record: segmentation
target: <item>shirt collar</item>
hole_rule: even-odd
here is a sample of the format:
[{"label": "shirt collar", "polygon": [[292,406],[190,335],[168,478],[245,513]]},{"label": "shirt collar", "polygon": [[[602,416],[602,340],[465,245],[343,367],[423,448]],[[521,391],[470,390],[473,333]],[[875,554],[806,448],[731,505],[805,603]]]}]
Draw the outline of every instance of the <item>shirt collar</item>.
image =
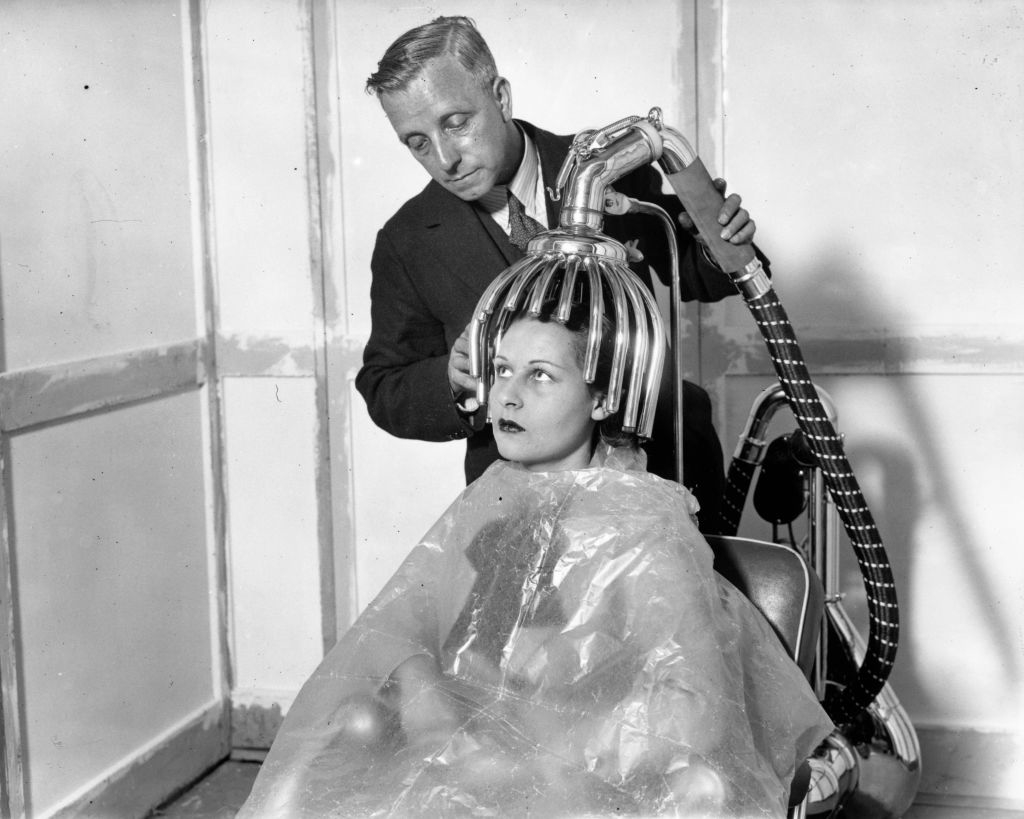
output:
[{"label": "shirt collar", "polygon": [[477,200],[477,205],[490,214],[498,221],[503,222],[507,221],[507,192],[511,191],[523,203],[527,213],[543,224],[547,224],[547,216],[543,210],[538,211],[538,190],[540,186],[540,168],[539,157],[535,144],[525,132],[520,128],[524,143],[523,154],[515,174],[507,185],[497,185]]}]

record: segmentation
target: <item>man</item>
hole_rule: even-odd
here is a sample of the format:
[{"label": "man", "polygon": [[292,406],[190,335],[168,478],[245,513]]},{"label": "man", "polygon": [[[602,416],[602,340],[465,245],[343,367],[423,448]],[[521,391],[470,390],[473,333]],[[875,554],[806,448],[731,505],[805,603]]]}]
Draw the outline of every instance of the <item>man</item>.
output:
[{"label": "man", "polygon": [[[545,227],[557,224],[558,205],[544,197],[545,186],[553,186],[572,137],[556,136],[512,117],[511,84],[497,72],[490,50],[469,18],[442,17],[403,34],[388,48],[366,88],[376,94],[397,136],[433,179],[421,192],[404,204],[379,232],[372,258],[371,333],[356,384],[375,423],[395,436],[433,441],[467,438],[466,477],[470,483],[498,456],[493,437],[475,410],[474,383],[468,372],[468,325],[479,296],[494,277],[524,254],[513,242],[525,214]],[[615,182],[617,191],[661,205],[680,220],[680,272],[685,298],[716,301],[737,291],[691,236],[693,226],[675,198],[661,194],[659,173],[647,166]],[[694,491],[703,508],[702,524],[710,524],[724,485],[721,448],[711,423],[710,401],[703,389],[687,384],[684,441],[684,483]],[[634,269],[650,285],[647,263],[666,276],[668,255],[662,226],[649,216],[607,216],[603,232],[640,250],[646,265]],[[756,228],[735,194],[726,199],[719,216],[723,237],[736,244],[751,243]],[[674,478],[670,413],[667,424],[656,424],[655,440],[647,447],[651,471]]]}]

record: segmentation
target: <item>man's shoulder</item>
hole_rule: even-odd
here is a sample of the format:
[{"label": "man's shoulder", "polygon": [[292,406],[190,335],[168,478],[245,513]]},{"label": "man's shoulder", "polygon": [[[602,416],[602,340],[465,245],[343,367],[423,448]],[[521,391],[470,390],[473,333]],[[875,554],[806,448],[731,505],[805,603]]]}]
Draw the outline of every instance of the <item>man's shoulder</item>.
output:
[{"label": "man's shoulder", "polygon": [[384,224],[384,231],[406,231],[412,228],[425,227],[438,222],[441,214],[450,209],[459,200],[432,179],[422,190],[402,204]]},{"label": "man's shoulder", "polygon": [[566,153],[575,136],[557,134],[550,132],[524,120],[515,120],[526,134],[535,144],[540,152],[550,151]]}]

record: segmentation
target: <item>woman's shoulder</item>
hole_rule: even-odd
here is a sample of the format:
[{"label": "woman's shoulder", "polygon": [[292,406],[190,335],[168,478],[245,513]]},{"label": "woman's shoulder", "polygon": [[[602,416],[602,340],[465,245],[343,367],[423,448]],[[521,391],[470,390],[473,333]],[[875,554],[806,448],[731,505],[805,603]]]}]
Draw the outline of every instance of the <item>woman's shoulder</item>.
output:
[{"label": "woman's shoulder", "polygon": [[665,479],[647,471],[645,452],[632,447],[612,447],[601,443],[587,469],[549,472],[532,472],[513,462],[496,461],[458,496],[452,506],[464,509],[484,507],[511,509],[517,505],[511,501],[529,496],[535,500],[547,498],[551,503],[532,503],[535,508],[553,505],[565,512],[584,509],[605,519],[609,516],[627,515],[640,518],[694,519],[699,507],[698,501],[688,489],[679,483]]},{"label": "woman's shoulder", "polygon": [[693,517],[699,509],[699,504],[695,496],[682,484],[666,479],[646,470],[646,453],[635,447],[609,447],[601,464],[602,470],[611,474],[612,478],[606,484],[611,491],[625,495],[636,496],[636,500],[643,499],[645,507],[655,508],[661,505],[683,512]]}]

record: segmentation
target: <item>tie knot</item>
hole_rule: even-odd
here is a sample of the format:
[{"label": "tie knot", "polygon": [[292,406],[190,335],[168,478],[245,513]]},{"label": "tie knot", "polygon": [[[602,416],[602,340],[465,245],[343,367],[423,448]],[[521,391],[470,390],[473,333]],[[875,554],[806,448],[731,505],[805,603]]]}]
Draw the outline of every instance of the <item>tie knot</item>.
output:
[{"label": "tie knot", "polygon": [[521,250],[526,250],[529,240],[547,228],[527,214],[523,204],[509,189],[508,194],[509,226],[510,240],[512,244]]}]

